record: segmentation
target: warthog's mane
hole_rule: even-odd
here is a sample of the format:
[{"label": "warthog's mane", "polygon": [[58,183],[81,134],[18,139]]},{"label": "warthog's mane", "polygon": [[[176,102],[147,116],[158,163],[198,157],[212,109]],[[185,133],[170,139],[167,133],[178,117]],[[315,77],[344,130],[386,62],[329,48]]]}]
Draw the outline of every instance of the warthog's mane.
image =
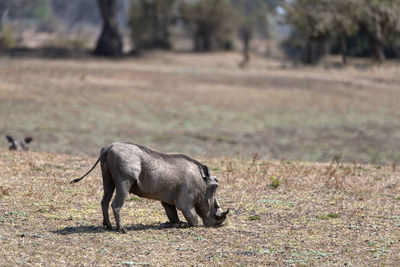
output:
[{"label": "warthog's mane", "polygon": [[142,150],[143,151],[152,156],[160,158],[166,161],[173,162],[175,162],[177,158],[178,159],[183,159],[191,162],[202,168],[207,168],[207,172],[208,171],[208,167],[207,166],[192,158],[188,156],[183,154],[169,153],[162,153],[144,146],[129,142],[124,142],[124,143],[136,146]]}]

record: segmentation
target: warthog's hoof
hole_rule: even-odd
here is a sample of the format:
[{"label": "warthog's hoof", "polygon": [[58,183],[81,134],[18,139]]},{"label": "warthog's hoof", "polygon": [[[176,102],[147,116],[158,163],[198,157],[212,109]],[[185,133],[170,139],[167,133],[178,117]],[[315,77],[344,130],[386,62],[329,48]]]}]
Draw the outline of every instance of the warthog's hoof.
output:
[{"label": "warthog's hoof", "polygon": [[159,229],[172,228],[183,228],[188,227],[188,223],[187,223],[180,221],[176,223],[169,222],[163,223],[159,225]]},{"label": "warthog's hoof", "polygon": [[190,224],[185,222],[179,222],[177,225],[178,228],[186,228],[190,227]]},{"label": "warthog's hoof", "polygon": [[127,231],[125,227],[122,227],[116,230],[119,232],[125,234],[127,233]]},{"label": "warthog's hoof", "polygon": [[107,229],[108,230],[112,230],[112,228],[111,223],[104,223],[103,221],[103,227]]}]

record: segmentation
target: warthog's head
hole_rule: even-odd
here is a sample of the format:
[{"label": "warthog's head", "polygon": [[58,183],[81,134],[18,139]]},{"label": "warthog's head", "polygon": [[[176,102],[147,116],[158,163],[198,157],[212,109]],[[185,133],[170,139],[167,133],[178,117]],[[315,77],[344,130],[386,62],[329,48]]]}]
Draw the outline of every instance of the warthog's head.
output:
[{"label": "warthog's head", "polygon": [[229,208],[225,213],[219,205],[218,200],[216,196],[216,191],[219,185],[217,180],[215,176],[209,176],[206,187],[206,192],[204,198],[195,206],[197,214],[203,219],[203,223],[206,227],[217,226],[221,225],[224,221],[229,211]]}]

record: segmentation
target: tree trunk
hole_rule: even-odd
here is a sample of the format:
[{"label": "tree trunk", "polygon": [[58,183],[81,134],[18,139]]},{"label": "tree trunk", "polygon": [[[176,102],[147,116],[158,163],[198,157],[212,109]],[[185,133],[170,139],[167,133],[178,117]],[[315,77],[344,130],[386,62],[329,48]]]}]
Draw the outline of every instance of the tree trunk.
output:
[{"label": "tree trunk", "polygon": [[94,52],[96,55],[109,56],[114,56],[114,57],[122,55],[122,41],[121,36],[118,29],[118,24],[116,14],[116,0],[98,0],[98,4],[103,21],[103,27],[102,32],[99,39],[98,38],[97,46]]},{"label": "tree trunk", "polygon": [[373,54],[374,59],[377,63],[381,63],[385,60],[384,49],[384,43],[383,41],[379,39],[375,39],[373,42]]},{"label": "tree trunk", "polygon": [[211,51],[211,37],[209,32],[207,31],[204,32],[203,40],[203,44],[202,51]]},{"label": "tree trunk", "polygon": [[344,65],[348,64],[347,63],[347,45],[345,36],[341,36],[340,40],[341,46],[342,63]]},{"label": "tree trunk", "polygon": [[162,22],[161,20],[161,25],[159,25],[161,33],[160,46],[160,48],[165,49],[171,49],[170,32],[171,14],[170,7],[167,8],[169,9],[165,11],[165,17]]},{"label": "tree trunk", "polygon": [[246,67],[246,66],[250,60],[250,43],[251,35],[250,31],[243,30],[242,34],[243,50],[243,59],[239,64],[240,67],[242,68]]},{"label": "tree trunk", "polygon": [[313,64],[313,41],[310,39],[307,40],[306,49],[306,54],[304,59],[304,63],[307,64]]},{"label": "tree trunk", "polygon": [[384,51],[385,35],[383,31],[384,31],[384,26],[377,21],[374,21],[374,28],[370,29],[372,28],[365,27],[366,32],[370,42],[370,44],[373,50],[372,52],[373,54],[373,59],[378,63],[382,63],[385,59]]}]

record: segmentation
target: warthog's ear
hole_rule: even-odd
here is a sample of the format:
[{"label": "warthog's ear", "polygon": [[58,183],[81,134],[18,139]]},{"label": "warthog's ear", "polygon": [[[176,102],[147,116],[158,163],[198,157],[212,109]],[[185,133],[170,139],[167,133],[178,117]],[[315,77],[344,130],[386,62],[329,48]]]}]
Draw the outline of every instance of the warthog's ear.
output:
[{"label": "warthog's ear", "polygon": [[204,165],[203,166],[203,167],[206,177],[210,177],[210,172],[208,166]]},{"label": "warthog's ear", "polygon": [[210,173],[208,167],[205,165],[199,165],[198,167],[203,179],[207,180],[210,176]]},{"label": "warthog's ear", "polygon": [[33,139],[32,137],[27,137],[24,139],[25,143],[29,144],[27,143],[29,143],[34,140]]},{"label": "warthog's ear", "polygon": [[11,135],[6,135],[6,139],[7,137],[8,142],[13,143],[14,141],[13,137],[9,136]]}]

